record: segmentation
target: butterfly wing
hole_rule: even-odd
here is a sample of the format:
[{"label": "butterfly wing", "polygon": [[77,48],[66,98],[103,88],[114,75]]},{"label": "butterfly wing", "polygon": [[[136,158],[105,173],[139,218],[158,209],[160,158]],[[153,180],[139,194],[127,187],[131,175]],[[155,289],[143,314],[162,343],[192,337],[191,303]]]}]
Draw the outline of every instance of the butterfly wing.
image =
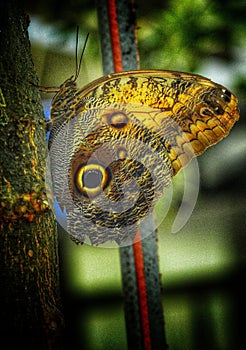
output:
[{"label": "butterfly wing", "polygon": [[131,243],[134,238],[137,224],[151,213],[156,202],[160,198],[164,187],[170,183],[172,177],[194,157],[226,136],[239,116],[236,97],[224,87],[198,75],[168,71],[130,71],[105,76],[89,84],[80,90],[72,79],[68,79],[61,87],[58,94],[54,97],[51,110],[52,126],[49,143],[54,193],[61,208],[66,210],[67,222],[67,230],[78,241],[83,242],[88,235],[91,244],[101,244],[109,240],[116,241],[119,245]]},{"label": "butterfly wing", "polygon": [[135,112],[131,111],[138,119],[150,129],[155,130],[162,138],[172,162],[174,173],[175,174],[194,156],[201,154],[205,149],[227,136],[232,127],[239,117],[239,111],[237,105],[238,101],[235,95],[221,85],[215,83],[208,79],[198,75],[171,71],[166,71],[150,70],[148,71],[132,71],[113,74],[99,79],[88,85],[80,91],[81,97],[92,97],[96,100],[103,100],[106,105],[108,103],[129,106],[135,106]]}]

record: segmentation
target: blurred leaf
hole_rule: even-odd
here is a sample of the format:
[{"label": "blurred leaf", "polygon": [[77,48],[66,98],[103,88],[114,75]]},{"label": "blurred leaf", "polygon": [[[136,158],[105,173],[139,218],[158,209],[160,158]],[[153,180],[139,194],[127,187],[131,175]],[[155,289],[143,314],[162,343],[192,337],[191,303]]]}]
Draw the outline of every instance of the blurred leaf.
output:
[{"label": "blurred leaf", "polygon": [[[198,0],[188,0],[181,2],[177,0],[170,0],[168,7],[159,11],[154,11],[146,17],[144,16],[140,18],[139,23],[141,30],[139,31],[140,45],[140,57],[144,57],[144,67],[196,71],[202,60],[212,56],[220,58],[230,62],[233,58],[232,48],[238,38],[235,34],[237,26],[241,26],[240,22],[235,21],[230,6],[222,8],[220,1]],[[241,4],[234,4],[233,8],[235,13],[239,12],[241,8]]]}]

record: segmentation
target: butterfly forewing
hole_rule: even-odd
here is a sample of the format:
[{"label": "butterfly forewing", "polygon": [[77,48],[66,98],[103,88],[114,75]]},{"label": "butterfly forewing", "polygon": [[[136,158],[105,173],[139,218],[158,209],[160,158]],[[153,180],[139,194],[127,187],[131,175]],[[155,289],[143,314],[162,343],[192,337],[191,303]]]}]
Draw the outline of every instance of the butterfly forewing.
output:
[{"label": "butterfly forewing", "polygon": [[[174,174],[190,160],[190,157],[186,157],[186,148],[192,147],[195,155],[199,155],[208,147],[216,143],[227,135],[234,124],[239,117],[239,111],[237,105],[238,100],[231,92],[224,87],[215,83],[208,79],[198,75],[192,74],[169,71],[155,71],[132,71],[113,74],[99,79],[88,85],[80,91],[81,97],[90,96],[108,103],[114,103],[127,105],[131,104],[140,106],[144,109],[147,105],[157,111],[154,113],[141,113],[140,107],[135,115],[140,121],[160,134],[170,151],[170,157],[173,163]],[[183,134],[174,128],[172,121],[176,122],[182,130]],[[183,161],[179,161],[182,157]]]}]

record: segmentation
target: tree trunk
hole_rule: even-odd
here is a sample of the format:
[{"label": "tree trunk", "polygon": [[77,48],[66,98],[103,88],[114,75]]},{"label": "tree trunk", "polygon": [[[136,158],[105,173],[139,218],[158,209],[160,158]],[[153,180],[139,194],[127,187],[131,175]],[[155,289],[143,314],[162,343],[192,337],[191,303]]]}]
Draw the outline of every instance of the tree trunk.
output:
[{"label": "tree trunk", "polygon": [[0,300],[0,315],[1,319],[0,334],[0,349],[16,349],[23,346],[27,349],[62,349],[61,338],[63,323],[63,318],[60,309],[57,239],[56,225],[46,197],[45,188],[45,167],[47,152],[45,137],[45,120],[43,115],[39,92],[31,83],[37,84],[37,80],[32,62],[27,29],[29,22],[29,18],[14,0],[0,2],[0,7],[0,149]]}]

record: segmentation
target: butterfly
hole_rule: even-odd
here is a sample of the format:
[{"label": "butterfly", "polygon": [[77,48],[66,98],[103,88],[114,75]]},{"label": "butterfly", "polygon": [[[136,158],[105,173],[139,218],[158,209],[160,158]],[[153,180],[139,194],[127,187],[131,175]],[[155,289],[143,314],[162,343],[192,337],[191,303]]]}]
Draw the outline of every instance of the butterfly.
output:
[{"label": "butterfly", "polygon": [[239,117],[238,100],[227,88],[199,75],[165,70],[137,70],[111,74],[100,78],[79,89],[76,84],[76,76],[68,79],[61,85],[52,101],[51,112],[51,129],[49,141],[50,169],[53,195],[61,208],[66,214],[65,228],[76,242],[88,241],[91,245],[100,245],[110,240],[120,245],[132,244],[139,223],[149,218],[158,199],[162,196],[164,188],[170,184],[173,176],[193,158],[228,135],[232,127]]}]

